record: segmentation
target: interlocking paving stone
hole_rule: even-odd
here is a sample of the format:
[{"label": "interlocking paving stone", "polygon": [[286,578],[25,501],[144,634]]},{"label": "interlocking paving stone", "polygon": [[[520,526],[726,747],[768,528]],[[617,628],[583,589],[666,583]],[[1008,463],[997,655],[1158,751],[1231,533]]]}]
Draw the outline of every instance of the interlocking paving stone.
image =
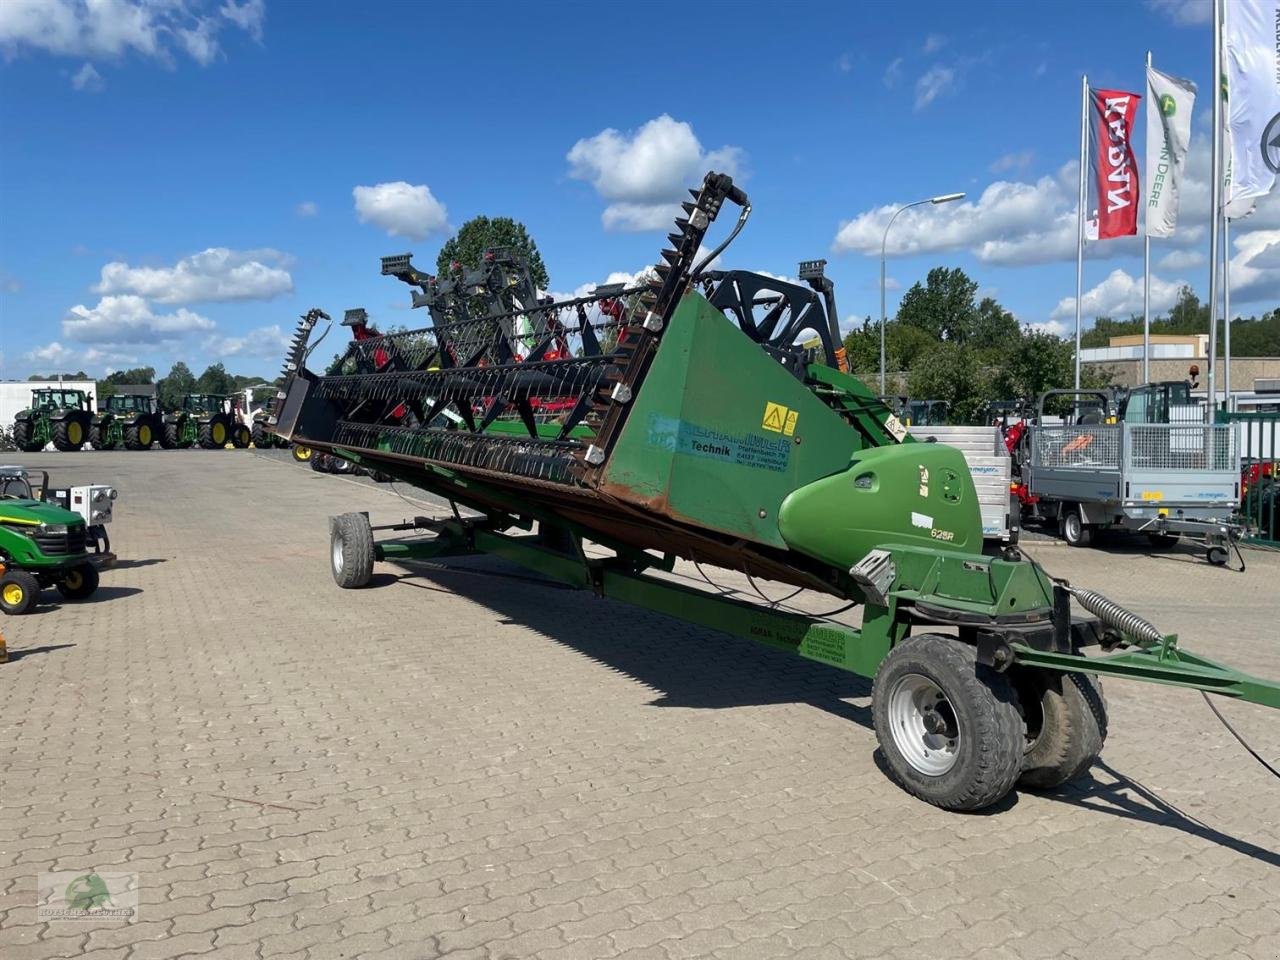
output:
[{"label": "interlocking paving stone", "polygon": [[[1109,681],[1111,732],[1101,761],[1084,781],[1048,794],[1019,793],[983,816],[950,815],[908,798],[877,768],[866,681],[641,610],[534,582],[493,558],[379,569],[374,588],[339,592],[327,572],[327,516],[367,509],[376,524],[445,509],[361,481],[318,475],[276,453],[158,452],[4,455],[50,471],[57,484],[108,480],[120,489],[112,540],[121,558],[93,602],[62,605],[50,590],[41,614],[2,622],[13,660],[0,667],[0,957],[213,958],[220,960],[476,957],[563,960],[814,957],[1135,958],[1274,957],[1280,937],[1280,832],[1273,783],[1190,692]],[[1188,550],[1149,556],[1118,541],[1089,551],[1036,541],[1029,550],[1054,573],[1102,590],[1209,655],[1263,675],[1280,676],[1280,555],[1250,550],[1245,574],[1210,567]],[[139,874],[137,923],[41,923],[34,908],[37,873],[97,868]],[[1226,701],[1220,708],[1268,760],[1280,760],[1274,713]],[[747,593],[744,577],[709,570],[717,584]],[[672,576],[696,585],[698,572],[680,564]],[[801,597],[810,612],[836,605]]]}]

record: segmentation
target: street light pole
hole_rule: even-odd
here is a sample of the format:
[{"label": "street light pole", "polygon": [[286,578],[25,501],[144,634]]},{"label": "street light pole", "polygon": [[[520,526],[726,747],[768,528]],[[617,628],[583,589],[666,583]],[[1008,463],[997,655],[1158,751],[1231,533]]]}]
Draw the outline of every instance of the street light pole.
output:
[{"label": "street light pole", "polygon": [[880,282],[881,306],[879,384],[881,397],[886,394],[886,252],[889,229],[900,214],[907,209],[928,203],[935,205],[965,198],[965,192],[957,192],[915,201],[902,206],[894,213],[886,226],[882,239]]}]

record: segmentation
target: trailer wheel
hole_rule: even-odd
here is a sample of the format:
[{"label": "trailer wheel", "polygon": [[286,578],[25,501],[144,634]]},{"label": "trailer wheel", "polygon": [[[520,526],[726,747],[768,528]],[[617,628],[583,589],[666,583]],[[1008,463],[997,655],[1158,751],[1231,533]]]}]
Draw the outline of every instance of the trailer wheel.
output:
[{"label": "trailer wheel", "polygon": [[1224,566],[1228,563],[1229,557],[1228,549],[1224,546],[1220,545],[1213,545],[1207,548],[1206,558],[1209,563],[1216,566]]},{"label": "trailer wheel", "polygon": [[976,810],[998,801],[1009,792],[1022,770],[1025,739],[1024,726],[1015,692],[1007,676],[977,662],[974,648],[951,637],[924,633],[899,643],[880,664],[873,684],[872,705],[876,735],[893,779],[910,793],[938,807],[955,810]]},{"label": "trailer wheel", "polygon": [[0,579],[0,607],[6,614],[19,615],[28,613],[38,604],[40,585],[36,577],[26,571],[18,569],[10,569]]},{"label": "trailer wheel", "polygon": [[368,517],[361,513],[346,513],[331,520],[331,570],[336,583],[344,589],[359,588],[367,585],[371,579],[375,553],[373,535]]},{"label": "trailer wheel", "polygon": [[90,562],[86,561],[67,571],[62,580],[57,583],[57,589],[66,599],[73,600],[85,599],[95,592],[99,584],[99,576],[97,568]]},{"label": "trailer wheel", "polygon": [[1063,509],[1061,513],[1061,535],[1068,545],[1075,547],[1089,547],[1093,537],[1093,530],[1084,520],[1082,509],[1077,505],[1072,505]]},{"label": "trailer wheel", "polygon": [[1010,673],[1021,702],[1026,729],[1026,744],[1020,785],[1037,789],[1049,789],[1075,779],[1090,767],[1101,751],[1106,739],[1108,724],[1106,701],[1100,680],[1094,675],[1067,673],[1038,668],[1017,668]]}]

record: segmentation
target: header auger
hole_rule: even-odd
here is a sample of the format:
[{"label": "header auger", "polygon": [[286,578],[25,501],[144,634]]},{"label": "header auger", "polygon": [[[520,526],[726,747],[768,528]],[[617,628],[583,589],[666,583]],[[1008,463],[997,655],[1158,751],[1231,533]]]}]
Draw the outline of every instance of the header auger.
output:
[{"label": "header auger", "polygon": [[[565,583],[771,645],[872,678],[875,727],[893,777],[909,791],[941,807],[972,810],[998,801],[1018,782],[1039,788],[1057,785],[1086,770],[1102,746],[1107,724],[1098,677],[1108,675],[1181,685],[1280,708],[1280,687],[1190,654],[1108,601],[1056,581],[1014,549],[984,556],[976,490],[958,449],[913,441],[892,412],[843,368],[833,292],[818,260],[802,263],[799,284],[747,272],[705,269],[745,225],[751,204],[729,177],[711,172],[686,204],[650,281],[558,302],[539,299],[517,264],[495,253],[481,269],[436,278],[414,268],[409,254],[383,259],[383,272],[413,286],[413,303],[429,311],[432,325],[405,333],[357,338],[324,374],[306,368],[309,338],[323,311],[303,317],[286,361],[275,429],[287,439],[376,468],[481,514],[477,519],[416,520],[384,529],[433,531],[434,538],[377,541],[365,514],[347,513],[331,521],[333,574],[343,588],[367,585],[375,561],[493,552]],[[832,594],[863,606],[862,627],[732,600],[648,575],[672,567],[679,557]],[[700,258],[699,248],[726,201],[740,210],[728,239]],[[607,559],[586,555],[584,540],[613,551]],[[1072,617],[1072,598],[1098,617]]]}]

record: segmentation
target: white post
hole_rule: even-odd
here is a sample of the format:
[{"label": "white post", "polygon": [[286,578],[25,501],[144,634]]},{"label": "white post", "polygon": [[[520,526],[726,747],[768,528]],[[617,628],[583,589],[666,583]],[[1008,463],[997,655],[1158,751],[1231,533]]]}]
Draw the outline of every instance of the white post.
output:
[{"label": "white post", "polygon": [[[1150,357],[1150,289],[1151,272],[1150,265],[1150,238],[1148,226],[1148,214],[1144,211],[1144,311],[1142,369],[1142,380],[1143,384],[1151,382],[1149,361]],[[1152,65],[1152,56],[1149,49],[1146,54],[1146,66],[1149,72]]]},{"label": "white post", "polygon": [[1075,307],[1075,336],[1074,387],[1079,390],[1081,382],[1081,359],[1082,285],[1084,242],[1085,236],[1087,155],[1088,145],[1088,101],[1089,89],[1087,75],[1082,75],[1082,106],[1080,136],[1080,166],[1078,208],[1077,264]]},{"label": "white post", "polygon": [[1222,165],[1221,160],[1222,138],[1220,79],[1222,75],[1221,51],[1222,15],[1221,0],[1213,0],[1213,43],[1212,132],[1211,198],[1210,279],[1209,297],[1210,315],[1208,363],[1206,419],[1212,424],[1217,401],[1216,374],[1218,307],[1219,231],[1221,216]]}]

